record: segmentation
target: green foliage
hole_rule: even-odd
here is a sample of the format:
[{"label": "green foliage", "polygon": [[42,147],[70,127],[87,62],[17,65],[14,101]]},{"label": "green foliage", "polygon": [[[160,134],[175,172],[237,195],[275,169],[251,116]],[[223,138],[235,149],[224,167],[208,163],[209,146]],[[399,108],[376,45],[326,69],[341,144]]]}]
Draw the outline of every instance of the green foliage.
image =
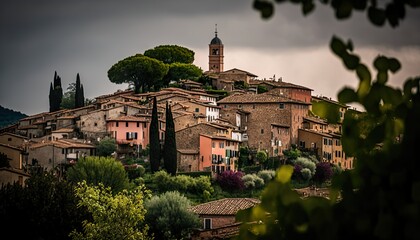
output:
[{"label": "green foliage", "polygon": [[149,149],[149,159],[151,168],[151,172],[153,173],[159,170],[160,163],[161,157],[161,148],[159,134],[159,125],[157,107],[157,101],[155,95],[153,99],[153,104],[151,122],[149,130],[149,136],[150,140]]},{"label": "green foliage", "polygon": [[267,87],[260,85],[258,85],[257,90],[258,95],[259,94],[263,93],[268,92],[268,91]]},{"label": "green foliage", "polygon": [[261,170],[261,166],[257,165],[253,165],[251,166],[245,166],[241,168],[243,169],[241,169],[244,173],[248,174],[252,173],[256,173],[260,171]]},{"label": "green foliage", "polygon": [[156,191],[161,193],[169,191],[178,191],[184,193],[188,193],[200,195],[205,191],[210,192],[208,193],[213,193],[214,190],[211,184],[210,177],[206,176],[193,177],[185,175],[172,176],[165,171],[161,170],[154,173],[152,179],[153,184],[156,186]]},{"label": "green foliage", "polygon": [[300,156],[302,155],[300,154],[302,154],[300,150],[295,147],[291,146],[293,147],[290,149],[284,150],[283,153],[285,157],[287,160],[291,160],[295,159]]},{"label": "green foliage", "polygon": [[48,240],[63,239],[68,239],[68,234],[74,229],[81,229],[83,220],[89,218],[84,207],[78,208],[77,205],[78,200],[74,194],[73,186],[64,180],[60,180],[50,172],[46,172],[42,174],[33,175],[25,182],[26,186],[21,186],[17,181],[13,184],[2,185],[0,189],[0,224],[3,236],[12,236],[16,239],[44,239]]},{"label": "green foliage", "polygon": [[156,239],[188,239],[191,232],[194,228],[198,228],[200,225],[200,221],[197,215],[190,211],[191,204],[189,200],[178,192],[174,192],[170,191],[158,196],[154,196],[145,202],[145,206],[147,210],[146,218],[146,222],[150,227],[150,229]]},{"label": "green foliage", "polygon": [[324,101],[320,101],[318,102],[312,102],[312,110],[314,114],[322,118],[326,119],[330,123],[337,123],[340,121],[339,108],[336,104],[331,103]]},{"label": "green foliage", "polygon": [[70,83],[66,91],[63,96],[61,104],[61,108],[64,109],[74,109],[75,107],[75,95],[76,83]]},{"label": "green foliage", "polygon": [[74,100],[74,104],[75,108],[79,108],[84,106],[85,101],[84,97],[84,93],[83,86],[80,81],[80,76],[78,72],[76,79],[75,91]]},{"label": "green foliage", "polygon": [[187,48],[181,46],[173,45],[161,45],[152,49],[146,50],[144,53],[145,56],[156,59],[166,64],[180,63],[191,64],[193,63],[195,53],[191,50]]},{"label": "green foliage", "polygon": [[[416,154],[415,146],[419,141],[420,131],[418,123],[420,119],[420,78],[410,79],[406,81],[402,90],[387,86],[388,72],[395,72],[400,67],[393,58],[379,56],[374,62],[374,66],[378,72],[375,79],[371,79],[371,74],[366,66],[360,62],[355,66],[346,66],[355,71],[360,81],[358,89],[345,88],[338,95],[339,101],[344,104],[355,102],[360,104],[367,110],[365,114],[352,111],[346,112],[343,123],[343,148],[347,155],[355,158],[355,169],[342,172],[334,176],[330,190],[330,200],[315,197],[311,197],[301,200],[289,186],[291,171],[291,167],[284,166],[280,169],[274,182],[270,183],[263,193],[261,205],[246,213],[238,215],[242,222],[263,221],[258,225],[242,225],[240,235],[240,239],[269,239],[275,235],[278,239],[336,239],[344,236],[349,239],[415,239],[418,235],[416,226],[420,226],[420,216],[416,209],[420,209],[420,202],[417,194],[420,178],[416,172],[420,164],[411,157]],[[347,46],[345,50],[348,54],[336,54],[343,59],[352,54]],[[346,46],[340,39],[334,38],[332,42],[339,42],[339,45]],[[310,168],[304,171],[300,173],[309,175]],[[362,131],[360,126],[372,126]],[[283,173],[286,178],[279,177]]]},{"label": "green foliage", "polygon": [[54,76],[53,83],[50,84],[49,99],[50,112],[54,112],[60,110],[60,106],[62,101],[63,96],[63,92],[61,82],[61,77],[57,75],[57,72],[55,72]]},{"label": "green foliage", "polygon": [[163,153],[164,167],[167,171],[169,173],[174,176],[175,174],[176,176],[177,168],[177,151],[176,146],[175,127],[172,114],[171,107],[167,101],[166,106],[166,124],[165,133],[164,146]]},{"label": "green foliage", "polygon": [[115,139],[113,138],[106,137],[104,138],[96,144],[96,152],[98,156],[109,157],[113,153],[117,150],[116,149],[117,144]]},{"label": "green foliage", "polygon": [[206,93],[210,94],[219,95],[221,99],[222,98],[228,96],[228,91],[224,90],[217,90],[213,89],[210,89],[206,90]]},{"label": "green foliage", "polygon": [[266,184],[274,178],[276,173],[274,170],[262,170],[257,173],[257,176],[263,179],[265,184]]},{"label": "green foliage", "polygon": [[256,155],[256,158],[259,163],[260,164],[264,164],[267,160],[268,156],[266,152],[264,151],[258,151]]},{"label": "green foliage", "polygon": [[202,176],[211,177],[211,172],[198,171],[196,172],[178,172],[177,175],[184,175],[188,176],[193,177],[193,178]]},{"label": "green foliage", "polygon": [[186,79],[197,81],[201,76],[203,72],[200,68],[192,64],[182,63],[173,63],[169,65],[169,70],[167,74],[165,75],[163,85],[168,85],[170,81],[174,81],[178,82],[179,80]]},{"label": "green foliage", "polygon": [[108,71],[108,77],[110,81],[117,84],[126,83],[133,84],[135,93],[146,92],[154,87],[156,91],[161,84],[161,81],[168,71],[168,66],[160,61],[140,54],[136,54],[138,55],[131,56],[119,61],[111,67]]},{"label": "green foliage", "polygon": [[249,85],[244,81],[234,81],[234,88],[237,89],[248,89]]},{"label": "green foliage", "polygon": [[247,189],[254,189],[254,188],[258,189],[263,187],[264,185],[264,180],[255,174],[247,174],[242,177],[242,178],[244,185]]},{"label": "green foliage", "polygon": [[301,168],[301,172],[303,176],[304,180],[308,180],[312,178],[315,174],[316,170],[316,163],[315,163],[307,158],[303,157],[299,157],[295,160],[291,162],[295,165],[299,165]]},{"label": "green foliage", "polygon": [[126,165],[125,168],[126,171],[128,176],[129,180],[134,180],[138,178],[143,177],[145,173],[145,169],[142,165],[136,164],[132,164],[134,165]]},{"label": "green foliage", "polygon": [[4,107],[0,105],[0,128],[6,127],[12,125],[16,123],[21,119],[27,117],[27,115],[20,112],[15,111]]},{"label": "green foliage", "polygon": [[243,168],[244,166],[248,166],[249,164],[249,148],[247,147],[240,147],[239,150],[238,168],[239,169],[240,169],[247,173]]},{"label": "green foliage", "polygon": [[153,239],[147,234],[148,229],[147,225],[142,224],[145,218],[146,210],[143,204],[144,199],[149,197],[149,192],[143,187],[138,187],[131,191],[124,190],[113,196],[111,189],[101,184],[97,186],[90,186],[84,181],[77,183],[76,195],[80,200],[77,206],[86,208],[89,213],[92,214],[92,220],[83,220],[83,232],[75,230],[69,235],[73,240],[90,239],[129,239],[133,240],[138,239]]},{"label": "green foliage", "polygon": [[[368,18],[371,23],[377,26],[383,26],[387,20],[392,27],[398,26],[399,22],[405,17],[406,7],[410,7],[414,8],[420,6],[420,2],[415,0],[409,1],[401,1],[403,0],[390,1],[385,4],[376,4],[376,1],[360,0],[355,1],[343,0],[335,0],[333,1],[319,1],[324,4],[329,4],[334,11],[336,19],[345,19],[350,18],[353,10],[366,12]],[[281,3],[286,1],[262,0],[254,0],[253,8],[261,12],[262,18],[269,19],[274,13],[274,2]],[[314,0],[290,0],[291,3],[297,3],[301,5],[302,14],[307,15],[312,12],[315,8]]]},{"label": "green foliage", "polygon": [[97,186],[101,184],[112,189],[113,193],[117,193],[129,187],[129,181],[125,170],[122,164],[113,158],[109,157],[86,157],[79,160],[75,165],[68,169],[67,175],[67,179],[72,182],[75,183],[86,181],[88,184]]}]

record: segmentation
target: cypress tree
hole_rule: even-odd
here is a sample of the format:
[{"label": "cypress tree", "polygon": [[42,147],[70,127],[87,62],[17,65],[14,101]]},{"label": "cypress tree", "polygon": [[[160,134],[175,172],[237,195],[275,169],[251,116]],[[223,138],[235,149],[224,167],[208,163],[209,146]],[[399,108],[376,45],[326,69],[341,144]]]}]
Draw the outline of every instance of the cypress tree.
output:
[{"label": "cypress tree", "polygon": [[52,112],[60,110],[60,107],[63,95],[63,92],[61,84],[61,78],[58,76],[56,71],[55,70],[54,76],[53,83],[50,84],[49,102],[50,106],[50,112]]},{"label": "cypress tree", "polygon": [[53,84],[51,81],[50,85],[49,98],[49,111],[52,112],[54,111],[54,101],[55,93],[53,88]]},{"label": "cypress tree", "polygon": [[153,99],[153,101],[152,116],[149,131],[149,137],[150,141],[149,146],[149,157],[151,168],[152,173],[157,171],[159,170],[161,155],[161,149],[159,137],[159,125],[157,109],[157,101],[155,96]]},{"label": "cypress tree", "polygon": [[83,88],[80,81],[80,76],[78,72],[76,79],[75,96],[75,108],[79,108],[84,106],[84,99]]},{"label": "cypress tree", "polygon": [[172,114],[170,105],[169,105],[167,101],[166,106],[166,127],[165,131],[164,148],[163,154],[164,164],[166,171],[172,175],[176,175],[177,169],[177,154],[176,145],[175,128]]},{"label": "cypress tree", "polygon": [[56,93],[56,111],[60,110],[60,108],[63,96],[63,91],[61,83],[61,77],[57,75],[57,79],[56,80],[57,84],[54,86],[54,90]]},{"label": "cypress tree", "polygon": [[80,99],[81,103],[81,107],[85,106],[85,102],[84,91],[83,84],[81,84],[80,93],[80,97],[81,101]]}]

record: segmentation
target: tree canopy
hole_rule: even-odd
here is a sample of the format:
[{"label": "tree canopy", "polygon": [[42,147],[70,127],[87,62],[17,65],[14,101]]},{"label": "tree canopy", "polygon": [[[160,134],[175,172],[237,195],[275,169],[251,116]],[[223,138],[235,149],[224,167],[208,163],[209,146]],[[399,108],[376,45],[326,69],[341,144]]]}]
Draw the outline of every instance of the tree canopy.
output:
[{"label": "tree canopy", "polygon": [[114,138],[106,137],[104,138],[96,144],[96,151],[98,156],[108,157],[112,155],[116,150],[116,141]]},{"label": "tree canopy", "polygon": [[203,72],[202,69],[192,64],[178,63],[174,63],[169,65],[169,70],[167,74],[165,75],[163,84],[168,85],[170,81],[178,81],[183,79],[187,79],[191,80],[196,81],[201,77]]},{"label": "tree canopy", "polygon": [[113,196],[111,189],[106,187],[102,184],[95,186],[89,186],[85,180],[77,184],[75,195],[80,199],[78,205],[87,209],[92,216],[92,220],[83,220],[83,231],[73,231],[70,235],[73,240],[77,240],[114,239],[127,239],[132,240],[153,239],[147,235],[148,226],[143,224],[146,212],[143,202],[145,198],[149,197],[149,192],[142,186],[130,191],[125,190]]},{"label": "tree canopy", "polygon": [[166,64],[180,63],[191,64],[193,63],[195,53],[191,50],[187,48],[181,46],[173,45],[159,45],[161,46],[156,46],[155,48],[144,51],[144,55],[158,60],[161,61]]},{"label": "tree canopy", "polygon": [[119,61],[111,67],[108,71],[108,77],[110,81],[117,84],[128,83],[133,85],[135,93],[146,92],[150,90],[159,90],[157,88],[161,85],[160,82],[167,73],[168,71],[168,66],[162,62],[153,58],[148,57],[140,54],[136,54]]},{"label": "tree canopy", "polygon": [[129,186],[129,182],[127,174],[123,166],[120,162],[113,158],[109,157],[88,157],[84,158],[80,158],[77,163],[68,170],[67,175],[68,180],[75,183],[80,182],[84,180],[89,184],[96,185],[102,184],[106,187],[111,187],[112,191],[116,193],[128,188]]},{"label": "tree canopy", "polygon": [[157,196],[153,196],[150,200],[146,200],[145,205],[147,210],[146,217],[146,221],[154,235],[155,239],[187,239],[191,230],[200,226],[199,216],[189,210],[191,203],[187,198],[183,196],[178,192],[170,191]]},{"label": "tree canopy", "polygon": [[64,239],[68,239],[69,233],[73,230],[82,228],[81,222],[90,217],[86,212],[85,207],[77,207],[77,198],[74,194],[74,189],[73,185],[64,180],[60,180],[50,172],[46,172],[41,174],[35,174],[26,180],[24,187],[17,183],[0,186],[0,224],[3,236],[12,236],[17,239],[43,239],[47,240]]}]

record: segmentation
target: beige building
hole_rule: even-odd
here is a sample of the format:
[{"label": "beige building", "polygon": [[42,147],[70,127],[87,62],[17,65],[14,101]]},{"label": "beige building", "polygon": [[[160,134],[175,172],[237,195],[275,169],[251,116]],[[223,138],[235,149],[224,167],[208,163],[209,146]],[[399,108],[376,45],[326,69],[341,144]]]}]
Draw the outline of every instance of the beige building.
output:
[{"label": "beige building", "polygon": [[65,165],[74,163],[79,159],[88,156],[95,156],[95,147],[93,144],[67,139],[61,139],[54,141],[46,141],[38,143],[34,143],[29,146],[28,150],[29,154],[28,159],[29,160],[28,165],[35,166],[41,166],[44,170],[60,169]]}]

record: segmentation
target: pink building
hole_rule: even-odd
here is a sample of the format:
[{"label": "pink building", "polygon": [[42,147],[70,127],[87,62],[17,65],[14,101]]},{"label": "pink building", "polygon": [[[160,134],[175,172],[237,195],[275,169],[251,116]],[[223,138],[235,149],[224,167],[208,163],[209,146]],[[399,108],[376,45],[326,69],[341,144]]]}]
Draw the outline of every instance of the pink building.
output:
[{"label": "pink building", "polygon": [[[127,154],[132,156],[139,153],[139,149],[145,149],[149,143],[149,132],[151,117],[150,115],[144,115],[142,116],[122,116],[115,118],[107,119],[107,131],[112,138],[116,139],[118,146],[117,152],[119,158],[123,158],[123,156]],[[159,119],[159,134],[162,143],[164,141],[165,125],[165,121]]]},{"label": "pink building", "polygon": [[150,123],[145,117],[127,116],[122,116],[115,118],[107,120],[107,132],[110,133],[111,137],[116,139],[118,145],[125,145],[127,144],[131,146],[140,146],[144,149],[149,143],[149,127]]},{"label": "pink building", "polygon": [[199,171],[210,171],[210,170],[214,173],[220,173],[224,171],[228,170],[237,171],[236,163],[238,159],[239,153],[239,141],[220,136],[212,136],[208,135],[200,134],[200,152]]}]

